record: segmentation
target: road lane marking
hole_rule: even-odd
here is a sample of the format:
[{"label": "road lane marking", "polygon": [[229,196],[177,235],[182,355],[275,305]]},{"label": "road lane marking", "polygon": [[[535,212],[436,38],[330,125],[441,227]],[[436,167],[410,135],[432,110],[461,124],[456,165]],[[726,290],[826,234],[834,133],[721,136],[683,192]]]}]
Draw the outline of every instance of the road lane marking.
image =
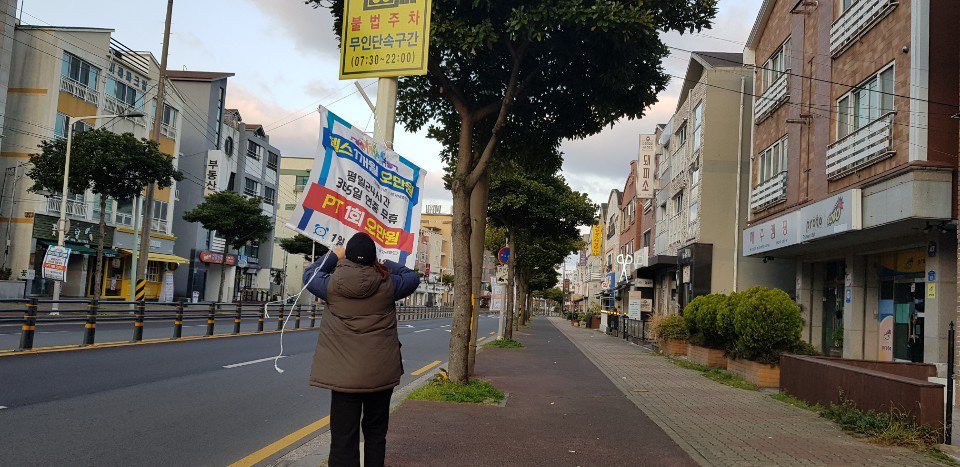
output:
[{"label": "road lane marking", "polygon": [[486,335],[485,337],[482,337],[477,340],[477,344],[478,344],[485,340],[486,339],[487,339]]},{"label": "road lane marking", "polygon": [[[259,363],[270,361],[275,359],[278,357],[268,357],[265,358],[244,362],[228,365],[223,366],[223,368],[230,369],[244,366]],[[286,356],[281,356],[278,358],[286,358]]]},{"label": "road lane marking", "polygon": [[424,329],[415,331],[413,332],[416,333],[428,331],[432,329]]},{"label": "road lane marking", "polygon": [[250,467],[274,455],[302,439],[329,425],[330,417],[327,416],[290,434],[251,454],[231,464],[230,467]]},{"label": "road lane marking", "polygon": [[449,327],[452,325],[447,324],[449,325],[443,325],[440,327]]},{"label": "road lane marking", "polygon": [[490,332],[489,335],[493,335],[496,333],[494,332]]},{"label": "road lane marking", "polygon": [[433,362],[432,362],[417,370],[411,373],[412,376],[419,376],[435,367],[441,363],[442,362],[438,360]]},{"label": "road lane marking", "polygon": [[0,406],[0,410],[6,409],[9,407],[5,406]]},{"label": "road lane marking", "polygon": [[447,330],[444,331],[448,332],[453,332],[451,330],[447,329]]}]

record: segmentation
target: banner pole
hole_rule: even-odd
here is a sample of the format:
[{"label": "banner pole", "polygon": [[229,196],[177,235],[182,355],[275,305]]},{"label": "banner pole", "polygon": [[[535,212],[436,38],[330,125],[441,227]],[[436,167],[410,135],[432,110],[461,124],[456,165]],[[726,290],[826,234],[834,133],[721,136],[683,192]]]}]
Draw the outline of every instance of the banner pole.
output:
[{"label": "banner pole", "polygon": [[397,99],[397,92],[398,78],[378,78],[377,100],[374,115],[375,124],[373,136],[375,140],[385,142],[390,149],[393,149],[395,126],[395,122]]}]

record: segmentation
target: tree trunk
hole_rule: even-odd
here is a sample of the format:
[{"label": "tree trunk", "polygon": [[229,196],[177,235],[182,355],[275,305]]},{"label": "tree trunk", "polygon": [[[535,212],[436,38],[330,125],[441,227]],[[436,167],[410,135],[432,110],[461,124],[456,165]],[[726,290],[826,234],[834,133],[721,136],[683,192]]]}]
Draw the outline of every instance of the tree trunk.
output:
[{"label": "tree trunk", "polygon": [[514,236],[515,238],[514,230],[508,226],[507,230],[508,240],[508,246],[510,253],[508,264],[508,271],[506,289],[505,311],[506,317],[504,339],[512,339],[513,331],[515,324],[515,292],[514,288],[515,284],[515,262],[516,254]]},{"label": "tree trunk", "polygon": [[225,238],[222,253],[221,269],[217,302],[222,304],[223,300],[224,285],[225,277],[225,273],[227,265],[227,254],[230,242],[231,239]]},{"label": "tree trunk", "polygon": [[451,329],[450,350],[448,374],[451,381],[464,385],[469,382],[469,357],[471,306],[470,299],[472,276],[472,264],[470,252],[471,223],[470,212],[470,201],[471,193],[464,188],[463,180],[454,180],[453,188],[452,257],[457,259],[454,263],[454,311]]},{"label": "tree trunk", "polygon": [[106,197],[100,194],[100,207],[99,230],[99,236],[97,250],[97,256],[94,283],[94,300],[100,300],[101,296],[103,269],[103,255],[104,243],[105,225],[106,227],[105,219]]},{"label": "tree trunk", "polygon": [[472,283],[471,287],[473,299],[470,342],[468,360],[468,374],[473,376],[474,372],[478,331],[480,302],[482,297],[482,278],[484,254],[484,246],[486,227],[487,205],[489,190],[489,174],[485,173],[474,188],[471,195],[470,204],[470,211],[472,227],[470,240],[472,276]]}]

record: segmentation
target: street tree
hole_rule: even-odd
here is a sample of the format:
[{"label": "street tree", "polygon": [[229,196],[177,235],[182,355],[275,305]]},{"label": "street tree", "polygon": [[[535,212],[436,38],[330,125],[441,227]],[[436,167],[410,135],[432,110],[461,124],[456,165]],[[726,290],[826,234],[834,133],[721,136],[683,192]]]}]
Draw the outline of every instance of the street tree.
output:
[{"label": "street tree", "polygon": [[293,237],[278,239],[279,247],[288,253],[296,255],[302,255],[306,261],[314,261],[316,257],[324,256],[327,252],[328,248],[306,236],[298,233]]},{"label": "street tree", "polygon": [[[640,118],[669,80],[660,63],[670,53],[659,37],[663,31],[698,31],[709,25],[716,12],[716,0],[501,0],[474,1],[450,0],[433,4],[428,74],[399,80],[397,116],[412,132],[427,127],[430,136],[440,141],[453,157],[448,162],[448,181],[453,197],[453,254],[456,258],[455,309],[451,335],[449,375],[454,382],[467,383],[471,309],[471,198],[475,187],[485,179],[500,138],[508,124],[537,126],[546,129],[555,141],[589,136],[622,118]],[[309,5],[329,7],[333,13],[335,34],[342,34],[344,0],[305,0]]]},{"label": "street tree", "polygon": [[223,261],[221,265],[220,282],[217,302],[223,302],[224,283],[226,268],[226,259],[229,248],[239,249],[253,242],[267,240],[273,228],[273,223],[270,217],[264,214],[261,205],[261,199],[257,197],[245,197],[233,191],[223,191],[214,193],[207,197],[205,201],[183,215],[183,219],[188,222],[199,222],[206,230],[213,231],[225,238],[223,250]]},{"label": "street tree", "polygon": [[[74,134],[72,140],[69,191],[82,194],[88,190],[97,195],[100,210],[96,266],[94,278],[94,297],[99,300],[101,293],[106,206],[110,200],[126,200],[141,195],[144,185],[153,184],[160,188],[170,187],[174,181],[182,180],[183,176],[176,168],[173,157],[160,151],[158,143],[142,138],[138,139],[131,133],[118,134],[104,129],[97,129]],[[62,188],[66,155],[66,139],[58,138],[41,142],[40,146],[41,152],[30,156],[32,167],[28,174],[34,181],[31,191],[42,191],[59,192]]]}]

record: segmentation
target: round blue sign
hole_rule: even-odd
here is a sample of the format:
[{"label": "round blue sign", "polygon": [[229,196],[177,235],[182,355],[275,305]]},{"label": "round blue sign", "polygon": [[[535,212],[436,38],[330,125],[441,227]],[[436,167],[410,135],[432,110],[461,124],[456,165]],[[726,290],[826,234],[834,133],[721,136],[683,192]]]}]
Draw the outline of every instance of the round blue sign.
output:
[{"label": "round blue sign", "polygon": [[506,264],[509,262],[510,254],[510,249],[506,247],[505,247],[501,249],[500,249],[497,256],[500,263],[502,264]]}]

